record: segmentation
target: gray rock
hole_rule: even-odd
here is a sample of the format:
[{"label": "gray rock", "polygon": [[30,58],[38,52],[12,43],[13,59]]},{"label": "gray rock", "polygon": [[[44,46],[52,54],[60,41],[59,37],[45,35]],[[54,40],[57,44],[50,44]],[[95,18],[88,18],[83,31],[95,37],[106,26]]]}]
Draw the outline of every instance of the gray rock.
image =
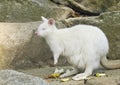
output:
[{"label": "gray rock", "polygon": [[32,66],[31,62],[29,60],[27,55],[24,56],[24,60],[22,57],[24,52],[24,50],[28,50],[29,49],[25,49],[27,43],[29,43],[34,33],[35,28],[36,29],[40,22],[35,22],[37,23],[0,23],[0,68],[11,68],[11,66],[15,67],[13,66],[17,64],[14,63],[20,64],[18,63],[20,62],[15,60],[18,59],[22,62],[20,63],[24,63],[28,64],[28,63]]},{"label": "gray rock", "polygon": [[37,21],[41,20],[41,16],[44,16],[49,18],[52,17],[56,19],[57,20],[59,20],[67,18],[70,16],[72,16],[74,12],[72,11],[73,10],[66,7],[59,7],[55,4],[53,3],[49,0],[9,0],[11,1],[7,0],[2,0],[4,1],[0,1],[0,21],[5,22],[24,22],[33,21]]},{"label": "gray rock", "polygon": [[110,78],[106,77],[108,78],[101,78],[97,79],[97,78],[92,80],[88,80],[86,84],[87,85],[117,85],[117,79],[111,78]]},{"label": "gray rock", "polygon": [[19,72],[12,70],[1,70],[0,73],[0,85],[50,85],[48,83],[41,78],[30,75],[29,75]]},{"label": "gray rock", "polygon": [[120,11],[115,11],[117,12],[107,12],[100,15],[98,19],[100,22],[100,27],[105,33],[108,38],[108,39],[110,43],[109,42],[110,48],[108,56],[110,59],[120,59],[119,55],[120,57],[120,22],[119,24],[120,20]]},{"label": "gray rock", "polygon": [[[81,4],[90,10],[94,12],[96,12],[100,13],[108,11],[107,9],[108,9],[113,6],[116,6],[117,3],[120,2],[119,0],[113,0],[115,1],[111,0],[77,0],[75,1],[79,1],[77,2]],[[112,11],[114,11],[113,9]]]},{"label": "gray rock", "polygon": [[[120,4],[119,6],[120,1],[118,0],[52,0],[54,3],[63,5],[67,6],[73,9],[75,10],[73,11],[80,12],[80,14],[92,15],[92,12],[94,16],[96,14],[94,13],[99,14],[104,12],[113,11],[119,11],[120,7],[119,8]],[[81,7],[77,9],[78,8],[75,9],[74,7],[78,7],[73,5],[72,7],[71,7],[71,3],[68,2],[72,2],[70,1],[76,1]]]},{"label": "gray rock", "polygon": [[[53,65],[53,59],[52,54],[49,48],[44,39],[41,38],[35,35],[35,31],[38,27],[40,23],[41,22],[33,22],[29,23],[0,23],[0,69],[11,68],[15,69],[35,67],[49,66]],[[59,27],[62,27],[62,23],[57,23]],[[67,62],[62,59],[63,62],[60,63]]]}]

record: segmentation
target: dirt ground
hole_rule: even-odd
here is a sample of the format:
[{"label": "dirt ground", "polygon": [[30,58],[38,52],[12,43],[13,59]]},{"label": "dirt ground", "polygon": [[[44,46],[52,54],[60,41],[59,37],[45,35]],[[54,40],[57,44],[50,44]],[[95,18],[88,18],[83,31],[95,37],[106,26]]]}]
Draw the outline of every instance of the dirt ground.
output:
[{"label": "dirt ground", "polygon": [[[98,70],[95,72],[94,73],[98,72],[99,73],[103,72],[108,76],[100,77],[96,77],[92,75],[88,78],[90,78],[89,80],[85,80],[75,81],[71,79],[71,76],[70,78],[69,76],[70,80],[66,82],[63,82],[59,79],[61,78],[48,78],[48,75],[52,74],[54,71],[56,67],[43,67],[45,68],[38,68],[23,70],[18,70],[18,71],[29,74],[35,76],[41,77],[42,78],[46,81],[51,85],[120,85],[120,69],[112,70]],[[66,66],[64,67],[57,67],[58,68],[62,68],[67,69],[71,68],[70,66]]]}]

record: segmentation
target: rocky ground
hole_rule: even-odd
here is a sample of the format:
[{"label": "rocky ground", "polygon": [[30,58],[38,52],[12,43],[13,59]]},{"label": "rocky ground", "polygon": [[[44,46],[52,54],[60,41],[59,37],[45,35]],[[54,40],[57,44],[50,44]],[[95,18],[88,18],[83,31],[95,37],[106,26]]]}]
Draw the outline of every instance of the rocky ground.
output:
[{"label": "rocky ground", "polygon": [[[54,79],[48,78],[47,79],[48,75],[49,75],[53,73],[56,67],[45,67],[43,68],[28,69],[26,70],[18,70],[21,72],[35,76],[40,77],[44,79],[46,81],[51,85],[120,85],[120,69],[112,70],[99,70],[95,72],[103,72],[108,76],[101,77],[97,77],[93,76],[93,75],[88,78],[92,78],[86,81],[84,80],[79,81],[75,81],[71,79],[70,80],[70,81],[65,82],[61,82],[60,78],[55,78],[57,79],[52,78]],[[67,66],[65,67],[64,68],[64,69],[68,69],[71,68]],[[60,67],[58,68],[62,68],[64,67]]]}]

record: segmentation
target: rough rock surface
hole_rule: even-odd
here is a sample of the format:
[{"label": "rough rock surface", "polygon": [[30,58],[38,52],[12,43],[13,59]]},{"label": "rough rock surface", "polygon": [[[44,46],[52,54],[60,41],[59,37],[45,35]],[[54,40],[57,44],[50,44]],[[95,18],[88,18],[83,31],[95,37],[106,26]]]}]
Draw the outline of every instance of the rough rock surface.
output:
[{"label": "rough rock surface", "polygon": [[[33,22],[29,23],[0,23],[0,69],[11,68],[17,69],[20,68],[37,67],[35,66],[39,67],[49,65],[53,65],[53,59],[52,54],[49,48],[44,39],[41,38],[35,35],[35,32],[40,23],[41,22]],[[62,28],[62,25],[58,24],[58,26],[60,25]],[[64,59],[63,60],[64,62]]]},{"label": "rough rock surface", "polygon": [[50,85],[48,83],[41,78],[30,75],[29,75],[19,72],[12,70],[1,70],[0,73],[0,85]]},{"label": "rough rock surface", "polygon": [[[36,22],[36,25],[33,25],[33,23],[0,23],[0,68],[7,68],[11,67],[12,64],[13,66],[13,67],[18,64],[19,64],[19,61],[16,60],[21,60],[21,59],[23,55],[23,53],[25,49],[26,44],[30,42],[31,37],[32,38],[35,28],[36,30],[37,24]],[[25,55],[24,58],[25,59],[20,62],[23,63],[28,63],[32,66],[29,61],[29,59],[27,59],[28,55]],[[27,48],[26,50],[28,50]]]},{"label": "rough rock surface", "polygon": [[[101,12],[106,12],[107,10],[108,9],[113,6],[116,6],[117,3],[120,2],[119,0],[74,0],[76,1],[84,6],[90,10],[94,12],[103,13]],[[113,9],[112,11],[114,11]]]},{"label": "rough rock surface", "polygon": [[55,4],[48,0],[2,0],[4,1],[0,1],[0,21],[3,22],[24,22],[37,21],[41,20],[41,17],[39,17],[44,15],[46,17],[50,17],[48,18],[52,17],[56,19],[57,20],[59,20],[67,18],[73,15],[74,14],[73,10],[66,7],[59,7]]},{"label": "rough rock surface", "polygon": [[[119,5],[120,1],[118,0],[50,0],[57,4],[59,4],[67,6],[73,9],[77,12],[81,12],[79,13],[89,15],[90,12],[93,13],[98,13],[98,14],[109,11],[119,11]],[[79,9],[75,9],[73,8],[78,6],[80,6],[80,8]],[[75,3],[74,2],[79,4],[80,5],[75,4],[71,4],[71,2]],[[89,12],[85,13],[86,10],[89,11]],[[79,11],[80,10],[82,11]]]},{"label": "rough rock surface", "polygon": [[99,17],[100,23],[100,27],[105,33],[108,38],[109,42],[110,48],[108,56],[110,59],[120,59],[120,22],[119,24],[120,20],[120,11],[116,12],[107,12],[103,14],[102,13]]}]

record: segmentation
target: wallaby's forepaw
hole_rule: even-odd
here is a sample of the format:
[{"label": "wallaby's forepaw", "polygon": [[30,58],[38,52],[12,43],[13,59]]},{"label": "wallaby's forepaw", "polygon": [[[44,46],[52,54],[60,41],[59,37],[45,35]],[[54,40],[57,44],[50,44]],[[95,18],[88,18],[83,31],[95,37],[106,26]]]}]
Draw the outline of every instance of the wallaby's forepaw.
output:
[{"label": "wallaby's forepaw", "polygon": [[60,78],[62,78],[67,77],[65,73],[61,75],[60,74]]},{"label": "wallaby's forepaw", "polygon": [[65,73],[60,76],[60,78],[62,78],[70,76],[71,74],[70,70],[67,70]]},{"label": "wallaby's forepaw", "polygon": [[86,78],[87,77],[80,74],[75,75],[77,76],[72,77],[73,80],[82,80]]}]

